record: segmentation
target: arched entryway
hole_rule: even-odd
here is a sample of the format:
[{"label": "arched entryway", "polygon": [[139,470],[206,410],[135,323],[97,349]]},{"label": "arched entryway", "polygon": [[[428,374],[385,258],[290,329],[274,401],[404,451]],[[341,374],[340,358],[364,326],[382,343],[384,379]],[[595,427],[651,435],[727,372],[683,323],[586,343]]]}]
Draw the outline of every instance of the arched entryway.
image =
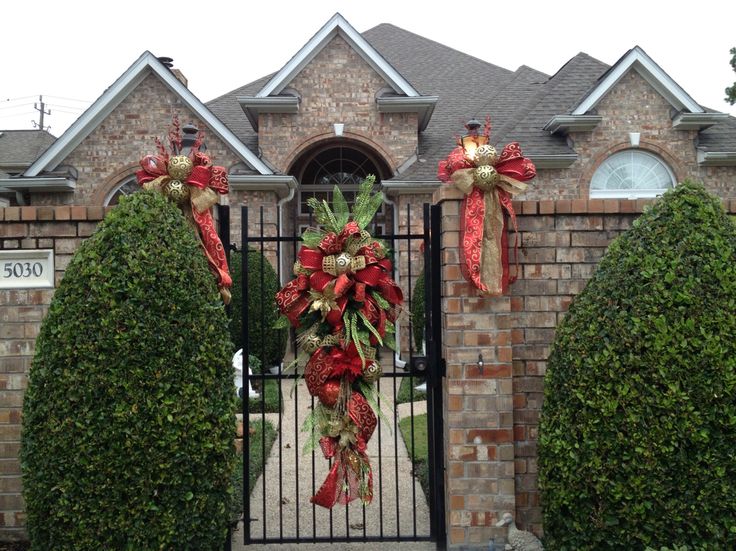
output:
[{"label": "arched entryway", "polygon": [[[354,201],[359,185],[367,175],[372,174],[376,177],[376,186],[380,185],[381,181],[392,176],[393,172],[385,160],[379,154],[362,143],[344,138],[321,141],[307,150],[295,160],[288,173],[296,177],[299,183],[299,189],[291,207],[291,216],[287,217],[285,232],[299,234],[310,225],[310,210],[307,204],[308,197],[315,197],[320,200],[324,199],[331,203],[333,187],[337,185],[350,205]],[[384,205],[379,212],[371,229],[373,235],[384,235],[390,230],[392,212]]]}]

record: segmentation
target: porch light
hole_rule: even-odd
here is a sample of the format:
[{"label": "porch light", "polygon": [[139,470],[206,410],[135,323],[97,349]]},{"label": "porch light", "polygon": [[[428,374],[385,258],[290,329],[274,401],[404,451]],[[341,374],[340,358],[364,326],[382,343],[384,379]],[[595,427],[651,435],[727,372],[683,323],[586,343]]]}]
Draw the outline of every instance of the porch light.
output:
[{"label": "porch light", "polygon": [[465,126],[468,133],[461,138],[461,144],[465,152],[466,157],[470,160],[474,160],[476,150],[479,146],[488,144],[488,137],[478,132],[482,124],[478,121],[472,118]]},{"label": "porch light", "polygon": [[[187,154],[195,144],[199,131],[197,127],[191,123],[183,126],[181,130],[183,135],[181,140],[182,154]],[[203,141],[199,146],[198,151],[205,152],[207,148]]]}]

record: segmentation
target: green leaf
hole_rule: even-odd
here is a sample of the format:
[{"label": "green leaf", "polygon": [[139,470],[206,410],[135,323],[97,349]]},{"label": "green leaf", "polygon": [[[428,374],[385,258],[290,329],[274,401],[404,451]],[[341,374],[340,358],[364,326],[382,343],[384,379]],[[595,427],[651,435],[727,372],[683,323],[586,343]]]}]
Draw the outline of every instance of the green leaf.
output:
[{"label": "green leaf", "polygon": [[333,189],[333,206],[337,223],[342,228],[347,224],[350,218],[350,210],[348,204],[339,187],[336,184]]}]

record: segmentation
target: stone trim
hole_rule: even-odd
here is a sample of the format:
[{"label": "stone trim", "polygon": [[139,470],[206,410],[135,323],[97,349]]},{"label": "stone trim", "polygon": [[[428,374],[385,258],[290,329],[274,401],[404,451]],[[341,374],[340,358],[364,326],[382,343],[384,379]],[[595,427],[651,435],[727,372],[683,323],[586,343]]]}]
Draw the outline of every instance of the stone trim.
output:
[{"label": "stone trim", "polygon": [[[13,222],[50,221],[100,221],[113,207],[91,206],[24,206],[22,207],[10,207],[0,208],[0,221]],[[4,236],[0,232],[0,237]]]},{"label": "stone trim", "polygon": [[[633,200],[625,199],[579,199],[567,200],[513,201],[513,208],[517,215],[529,215],[540,214],[544,215],[555,214],[615,214],[619,213],[630,214],[640,214],[648,207],[654,204],[658,200],[655,198]],[[721,199],[724,209],[730,214],[736,214],[736,199]]]}]

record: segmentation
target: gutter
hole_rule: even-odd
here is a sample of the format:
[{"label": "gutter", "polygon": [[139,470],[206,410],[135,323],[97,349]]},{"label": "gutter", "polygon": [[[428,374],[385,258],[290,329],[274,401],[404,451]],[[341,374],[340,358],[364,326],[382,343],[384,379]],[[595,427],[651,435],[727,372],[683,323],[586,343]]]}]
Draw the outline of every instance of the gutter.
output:
[{"label": "gutter", "polygon": [[76,181],[70,178],[62,177],[22,177],[18,178],[0,178],[0,187],[8,188],[14,191],[37,192],[65,192],[74,191],[76,187]]},{"label": "gutter", "polygon": [[736,151],[724,152],[708,152],[698,149],[697,156],[699,166],[736,166]]}]

